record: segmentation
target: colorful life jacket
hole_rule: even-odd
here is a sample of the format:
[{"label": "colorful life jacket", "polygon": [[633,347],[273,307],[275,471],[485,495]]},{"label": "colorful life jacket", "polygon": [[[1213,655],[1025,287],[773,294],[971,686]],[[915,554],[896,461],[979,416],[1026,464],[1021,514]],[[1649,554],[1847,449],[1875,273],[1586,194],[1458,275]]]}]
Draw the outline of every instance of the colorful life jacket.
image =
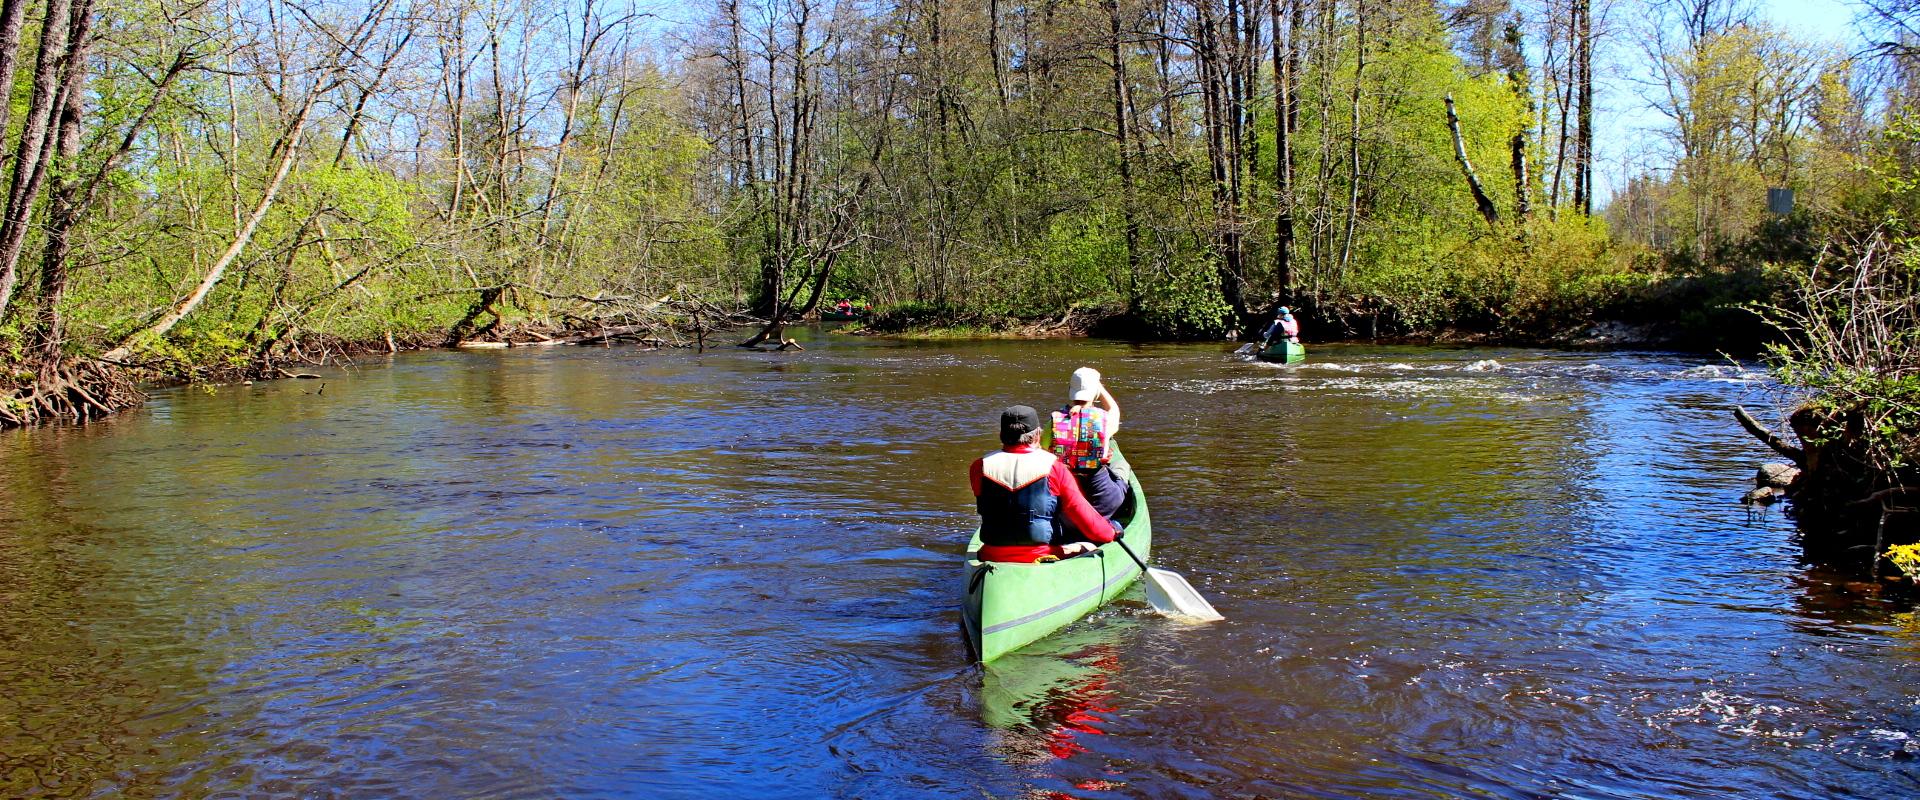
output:
[{"label": "colorful life jacket", "polygon": [[1108,461],[1109,456],[1105,431],[1106,416],[1105,409],[1086,405],[1077,411],[1072,405],[1052,413],[1053,428],[1051,451],[1074,471],[1089,471],[1097,469]]},{"label": "colorful life jacket", "polygon": [[981,518],[980,534],[983,545],[1002,546],[1049,545],[1055,533],[1055,516],[1060,500],[1053,494],[1048,480],[1057,459],[1045,451],[1031,450],[1018,453],[1002,451],[989,454],[982,461],[982,478],[976,505]]}]

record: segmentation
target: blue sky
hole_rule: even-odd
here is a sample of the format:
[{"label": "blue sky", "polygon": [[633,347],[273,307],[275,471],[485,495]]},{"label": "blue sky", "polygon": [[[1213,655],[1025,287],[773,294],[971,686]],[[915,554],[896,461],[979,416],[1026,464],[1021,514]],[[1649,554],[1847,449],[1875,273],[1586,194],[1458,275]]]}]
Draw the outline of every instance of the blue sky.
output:
[{"label": "blue sky", "polygon": [[1851,41],[1854,37],[1853,23],[1855,15],[1853,4],[1839,0],[1770,0],[1764,4],[1764,10],[1772,20],[1805,36],[1839,42]]},{"label": "blue sky", "polygon": [[[1640,82],[1650,78],[1651,70],[1638,50],[1647,0],[1620,0],[1613,9],[1617,38],[1611,50],[1616,61],[1607,74],[1595,69],[1602,78],[1613,76],[1612,86],[1596,86],[1596,144],[1599,162],[1595,169],[1596,196],[1603,201],[1630,176],[1665,160],[1657,151],[1658,133],[1664,130],[1666,120],[1646,104]],[[1801,39],[1828,43],[1851,53],[1864,46],[1856,31],[1857,5],[1849,0],[1762,0],[1756,5],[1770,21]]]}]

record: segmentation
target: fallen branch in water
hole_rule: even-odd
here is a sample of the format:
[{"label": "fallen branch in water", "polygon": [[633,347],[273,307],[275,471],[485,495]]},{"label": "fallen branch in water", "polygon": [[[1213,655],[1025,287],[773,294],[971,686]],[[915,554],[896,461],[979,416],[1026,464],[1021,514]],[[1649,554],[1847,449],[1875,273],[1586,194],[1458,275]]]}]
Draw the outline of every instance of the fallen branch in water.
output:
[{"label": "fallen branch in water", "polygon": [[1779,454],[1792,460],[1796,465],[1804,467],[1806,458],[1804,450],[1788,443],[1783,438],[1761,426],[1743,407],[1735,406],[1734,416],[1744,429]]},{"label": "fallen branch in water", "polygon": [[666,346],[670,344],[654,335],[658,327],[651,325],[637,324],[604,328],[594,333],[563,338],[557,338],[539,344],[566,345],[597,344],[620,339],[624,339],[657,346]]}]

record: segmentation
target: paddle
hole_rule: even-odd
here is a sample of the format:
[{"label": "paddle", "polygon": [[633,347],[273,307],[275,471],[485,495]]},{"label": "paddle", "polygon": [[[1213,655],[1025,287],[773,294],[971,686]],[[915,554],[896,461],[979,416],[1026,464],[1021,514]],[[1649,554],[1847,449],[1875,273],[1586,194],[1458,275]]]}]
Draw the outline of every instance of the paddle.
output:
[{"label": "paddle", "polygon": [[1164,615],[1187,617],[1199,621],[1213,621],[1225,619],[1180,575],[1172,571],[1149,567],[1122,539],[1116,538],[1115,542],[1141,567],[1146,580],[1148,597],[1155,610]]}]

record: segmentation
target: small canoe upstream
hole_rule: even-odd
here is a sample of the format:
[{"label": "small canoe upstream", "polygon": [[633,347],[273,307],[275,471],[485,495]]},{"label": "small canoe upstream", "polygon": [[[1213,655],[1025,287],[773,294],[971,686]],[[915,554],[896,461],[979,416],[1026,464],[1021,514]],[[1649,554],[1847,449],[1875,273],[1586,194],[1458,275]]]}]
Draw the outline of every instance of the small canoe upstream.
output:
[{"label": "small canoe upstream", "polygon": [[1306,351],[1303,345],[1282,339],[1273,343],[1258,354],[1259,360],[1281,363],[1300,363],[1306,360]]},{"label": "small canoe upstream", "polygon": [[[1114,599],[1140,577],[1141,568],[1115,543],[1108,543],[1092,552],[1050,563],[1034,564],[979,561],[975,556],[981,543],[977,531],[969,547],[961,625],[971,653],[979,662],[988,662],[1055,632]],[[1124,525],[1124,540],[1142,560],[1149,560],[1152,540],[1151,520],[1144,493],[1136,475],[1127,468],[1130,496],[1116,516]]]}]

